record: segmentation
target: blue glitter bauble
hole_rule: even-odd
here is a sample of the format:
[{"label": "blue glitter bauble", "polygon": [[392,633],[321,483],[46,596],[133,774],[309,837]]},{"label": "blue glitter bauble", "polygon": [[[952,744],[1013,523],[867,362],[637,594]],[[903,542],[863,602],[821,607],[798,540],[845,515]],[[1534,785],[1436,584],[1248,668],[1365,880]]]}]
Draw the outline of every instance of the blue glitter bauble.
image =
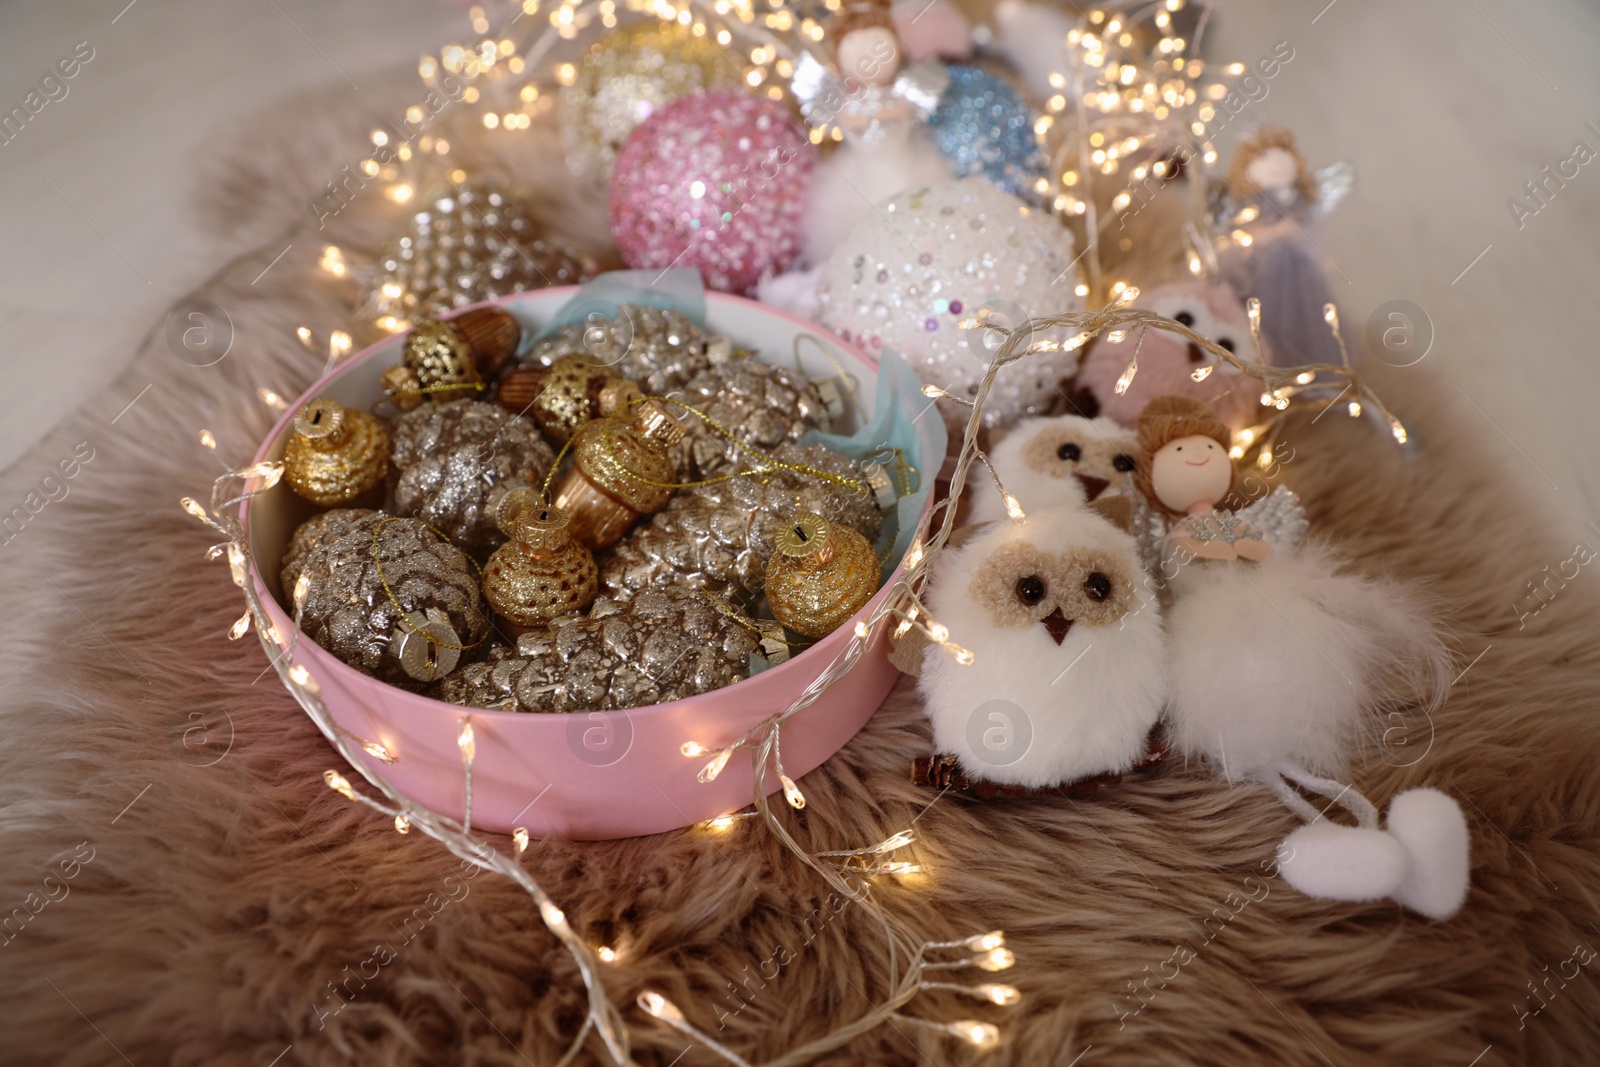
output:
[{"label": "blue glitter bauble", "polygon": [[1006,83],[981,69],[958,65],[948,66],[949,82],[927,122],[937,150],[951,162],[955,177],[980,176],[1007,192],[1030,201],[1036,201],[1035,182],[1046,175],[1046,160],[1034,130],[1035,116],[1029,105]]}]

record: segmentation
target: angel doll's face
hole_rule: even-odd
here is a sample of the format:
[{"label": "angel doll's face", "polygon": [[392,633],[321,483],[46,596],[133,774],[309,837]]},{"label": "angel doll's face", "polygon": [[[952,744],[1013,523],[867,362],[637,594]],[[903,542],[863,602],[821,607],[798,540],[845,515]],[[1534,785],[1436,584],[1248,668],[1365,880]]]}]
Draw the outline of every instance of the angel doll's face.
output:
[{"label": "angel doll's face", "polygon": [[900,63],[900,48],[898,40],[893,31],[887,27],[869,26],[850,32],[836,44],[836,53],[840,74],[847,78],[854,78],[871,85],[889,85],[898,72]]},{"label": "angel doll's face", "polygon": [[1179,513],[1187,513],[1197,507],[1209,508],[1226,495],[1231,485],[1233,472],[1227,452],[1213,439],[1204,435],[1192,435],[1172,440],[1156,452],[1152,458],[1150,477],[1156,496],[1163,505]]},{"label": "angel doll's face", "polygon": [[1259,189],[1269,192],[1287,188],[1294,183],[1298,175],[1298,162],[1291,153],[1279,146],[1266,149],[1248,163],[1245,173],[1247,178]]}]

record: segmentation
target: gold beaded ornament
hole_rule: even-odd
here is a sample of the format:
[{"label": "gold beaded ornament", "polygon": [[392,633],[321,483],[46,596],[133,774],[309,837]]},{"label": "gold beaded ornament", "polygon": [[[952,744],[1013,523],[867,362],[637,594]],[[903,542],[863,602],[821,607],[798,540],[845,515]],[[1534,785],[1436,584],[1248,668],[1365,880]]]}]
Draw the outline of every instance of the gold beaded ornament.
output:
[{"label": "gold beaded ornament", "polygon": [[548,439],[558,445],[565,444],[585,423],[624,410],[643,396],[637,383],[622,377],[610,368],[577,354],[559,357],[549,366],[520,367],[507,373],[500,383],[496,399],[507,410],[532,417]]},{"label": "gold beaded ornament", "polygon": [[574,459],[556,494],[554,504],[571,518],[571,536],[597,552],[614,545],[640,518],[663,508],[677,487],[676,470],[669,450],[683,435],[683,427],[662,402],[651,398],[640,405],[631,426],[622,422],[617,414],[585,423],[569,443]]},{"label": "gold beaded ornament", "polygon": [[475,395],[485,390],[484,377],[493,377],[505,365],[520,343],[521,327],[513,315],[499,308],[488,307],[470,310],[447,321],[423,318],[409,331],[403,347],[402,364],[385,370],[379,379],[392,404],[404,411],[414,410],[427,397],[449,400]]},{"label": "gold beaded ornament", "polygon": [[537,505],[530,490],[520,490],[508,496],[499,509],[500,526],[513,539],[498,549],[490,558],[483,575],[483,594],[495,611],[515,627],[526,629],[542,626],[563,615],[588,609],[597,594],[598,570],[590,549],[571,538],[569,517],[555,507]]},{"label": "gold beaded ornament", "polygon": [[388,471],[391,443],[387,431],[377,419],[358,409],[346,408],[326,396],[311,400],[295,418],[293,435],[285,446],[284,477],[295,494],[324,508],[347,505],[380,486]]},{"label": "gold beaded ornament", "polygon": [[788,630],[815,641],[835,631],[864,606],[878,590],[881,572],[879,560],[870,543],[860,534],[846,526],[831,524],[818,514],[807,512],[799,514],[775,537],[777,551],[767,566],[764,590],[774,618]]}]

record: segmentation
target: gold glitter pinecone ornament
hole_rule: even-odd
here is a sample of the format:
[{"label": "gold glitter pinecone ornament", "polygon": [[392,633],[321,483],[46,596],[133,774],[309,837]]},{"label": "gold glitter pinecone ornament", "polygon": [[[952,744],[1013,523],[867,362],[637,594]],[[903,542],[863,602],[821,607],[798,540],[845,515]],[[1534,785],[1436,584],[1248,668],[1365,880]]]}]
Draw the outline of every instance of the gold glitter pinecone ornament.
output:
[{"label": "gold glitter pinecone ornament", "polygon": [[592,554],[584,545],[570,537],[568,518],[557,509],[523,502],[505,530],[513,539],[494,552],[484,569],[483,594],[495,611],[515,627],[539,627],[562,615],[587,609],[596,596],[598,573]]},{"label": "gold glitter pinecone ornament", "polygon": [[469,310],[447,321],[424,318],[411,328],[402,346],[402,363],[383,372],[379,380],[394,405],[404,411],[414,409],[426,399],[451,400],[481,394],[487,389],[483,379],[495,376],[520,344],[521,328],[514,316],[500,308],[487,307]]},{"label": "gold glitter pinecone ornament", "polygon": [[286,598],[292,602],[298,582],[305,580],[300,619],[305,636],[354,668],[402,688],[417,689],[448,674],[460,662],[464,648],[482,640],[488,629],[476,571],[467,555],[416,520],[356,510],[342,510],[315,517],[294,534],[280,577]]},{"label": "gold glitter pinecone ornament", "polygon": [[375,491],[382,484],[388,469],[391,446],[389,434],[377,419],[358,409],[346,408],[329,398],[319,397],[308,403],[295,418],[293,434],[284,448],[284,478],[295,493],[322,508],[348,504]]},{"label": "gold glitter pinecone ornament", "polygon": [[561,446],[585,423],[620,410],[642,396],[639,386],[589,357],[570,355],[558,358],[548,367],[538,365],[515,368],[507,373],[498,386],[495,400],[508,411],[533,417],[550,441]]},{"label": "gold glitter pinecone ornament", "polygon": [[563,356],[578,355],[614,369],[618,374],[638,383],[646,395],[668,395],[720,360],[730,358],[734,349],[724,338],[712,338],[688,316],[677,310],[625,304],[610,318],[598,312],[589,314],[584,322],[565,325],[550,336],[536,342],[520,362],[526,365],[550,366]]},{"label": "gold glitter pinecone ornament", "polygon": [[610,174],[618,151],[632,129],[672,99],[739,79],[742,73],[709,40],[694,36],[687,26],[654,21],[613,31],[594,44],[578,66],[576,81],[561,92],[561,131],[568,165],[576,176],[604,181]]},{"label": "gold glitter pinecone ornament", "polygon": [[843,395],[834,381],[812,382],[794,370],[747,357],[716,364],[693,378],[671,396],[697,410],[740,442],[735,445],[694,415],[685,416],[686,436],[672,449],[682,480],[695,481],[711,478],[732,469],[753,466],[749,448],[765,455],[784,443],[798,444],[810,431],[828,431],[843,412]]},{"label": "gold glitter pinecone ornament", "polygon": [[437,699],[464,706],[532,712],[580,712],[638,707],[680,699],[727,686],[748,676],[750,658],[760,642],[750,622],[733,609],[721,610],[704,597],[686,589],[667,587],[645,591],[627,600],[600,598],[586,615],[572,614],[519,637],[515,649],[503,645],[491,650],[488,660],[463,667],[432,690]]},{"label": "gold glitter pinecone ornament", "polygon": [[[807,473],[781,469],[681,490],[666,508],[600,560],[602,594],[618,596],[657,586],[685,586],[752,603],[762,591],[768,562],[776,551],[776,537],[796,512],[813,511],[875,542],[882,530],[883,512],[875,496]],[[780,461],[814,468],[853,482],[870,478],[866,466],[821,446],[782,445],[773,454]]]},{"label": "gold glitter pinecone ornament", "polygon": [[597,273],[598,265],[586,256],[541,239],[540,229],[522,201],[490,183],[471,179],[460,183],[441,185],[426,197],[402,235],[378,254],[377,268],[361,306],[363,317],[370,321],[412,321],[512,293],[581,282]]},{"label": "gold glitter pinecone ornament", "polygon": [[659,510],[672,497],[677,480],[669,449],[682,435],[682,427],[663,403],[650,399],[637,407],[631,425],[618,415],[585,423],[572,440],[573,462],[556,492],[555,505],[570,516],[572,536],[597,552],[614,545],[641,517]]},{"label": "gold glitter pinecone ornament", "polygon": [[809,639],[821,639],[840,627],[872,598],[881,580],[880,564],[870,542],[851,529],[830,523],[815,513],[801,513],[785,524],[776,537],[776,552],[769,562],[765,577],[765,592],[774,618],[789,630]]},{"label": "gold glitter pinecone ornament", "polygon": [[392,498],[394,513],[415,517],[436,527],[462,549],[481,559],[506,540],[496,523],[494,509],[508,490],[540,487],[555,457],[531,420],[512,415],[488,401],[460,400],[427,405],[397,417],[392,429]]}]

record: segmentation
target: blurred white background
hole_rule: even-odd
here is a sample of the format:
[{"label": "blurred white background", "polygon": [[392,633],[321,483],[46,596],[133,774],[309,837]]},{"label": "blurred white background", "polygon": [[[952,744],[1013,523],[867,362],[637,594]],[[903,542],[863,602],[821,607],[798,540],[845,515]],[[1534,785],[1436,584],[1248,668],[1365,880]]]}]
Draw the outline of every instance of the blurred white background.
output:
[{"label": "blurred white background", "polygon": [[[1425,310],[1437,335],[1425,364],[1442,372],[1452,398],[1498,448],[1506,467],[1544,497],[1574,541],[1594,535],[1600,452],[1600,359],[1595,351],[1597,286],[1600,282],[1600,160],[1590,163],[1519,229],[1507,202],[1581,140],[1600,153],[1600,78],[1600,8],[1583,0],[1417,0],[1401,5],[1379,0],[1221,0],[1207,51],[1212,58],[1252,60],[1287,40],[1296,52],[1252,117],[1293,128],[1311,165],[1348,158],[1358,171],[1358,190],[1316,239],[1338,268],[1333,280],[1351,335],[1386,300],[1410,300]],[[355,97],[364,75],[409,70],[420,54],[465,31],[465,10],[438,0],[391,0],[382,4],[173,0],[0,4],[0,112],[9,111],[81,40],[95,56],[0,154],[0,312],[5,318],[6,413],[0,420],[0,469],[12,464],[83,399],[114,379],[167,307],[236,252],[202,232],[189,209],[195,161],[230,121],[290,90],[326,86],[332,101]]]}]

